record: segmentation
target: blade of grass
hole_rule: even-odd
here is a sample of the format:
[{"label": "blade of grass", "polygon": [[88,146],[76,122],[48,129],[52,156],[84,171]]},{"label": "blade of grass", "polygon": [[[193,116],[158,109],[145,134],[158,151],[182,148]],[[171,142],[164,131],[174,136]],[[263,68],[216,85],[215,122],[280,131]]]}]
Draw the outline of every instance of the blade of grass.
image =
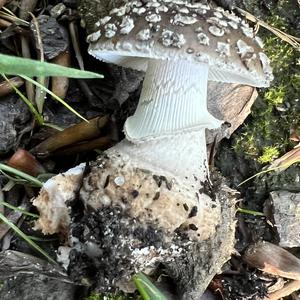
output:
[{"label": "blade of grass", "polygon": [[31,77],[36,76],[58,76],[56,77],[62,76],[72,78],[103,78],[103,76],[99,74],[92,72],[88,71],[84,71],[72,68],[65,67],[55,64],[44,62],[40,62],[35,60],[13,56],[8,55],[0,54],[0,73],[4,73],[10,75],[23,75]]},{"label": "blade of grass", "polygon": [[245,214],[249,214],[255,216],[265,216],[265,214],[261,212],[251,210],[242,208],[237,208],[237,212],[243,213]]},{"label": "blade of grass", "polygon": [[239,184],[238,183],[238,187],[249,181],[254,178],[258,176],[269,172],[278,170],[283,168],[287,168],[291,166],[292,164],[300,162],[300,159],[296,159],[294,160],[287,162],[289,163],[283,164],[281,165],[276,167],[261,171],[248,178]]},{"label": "blade of grass", "polygon": [[1,74],[1,75],[10,85],[19,96],[26,104],[27,105],[34,116],[39,125],[43,125],[44,123],[43,117],[42,116],[36,109],[30,100],[25,97],[20,91],[17,87],[15,87],[5,75],[6,74]]},{"label": "blade of grass", "polygon": [[21,171],[4,164],[0,163],[0,170],[6,171],[11,173],[28,181],[38,187],[42,187],[43,185],[43,183],[34,177],[25,173]]},{"label": "blade of grass", "polygon": [[87,119],[82,116],[74,109],[62,99],[60,98],[48,89],[36,81],[27,76],[23,75],[21,75],[19,76],[26,80],[32,83],[38,87],[42,90],[47,92],[49,94],[56,100],[66,107],[66,108],[72,112],[76,115],[83,120],[87,122],[89,122]]},{"label": "blade of grass", "polygon": [[34,249],[42,255],[53,264],[57,264],[44,250],[33,241],[24,233],[13,223],[9,220],[2,214],[0,212],[0,220],[1,220],[8,226],[18,235],[23,239]]},{"label": "blade of grass", "polygon": [[7,207],[15,211],[21,212],[23,214],[27,216],[33,217],[34,218],[39,218],[39,215],[31,213],[21,208],[16,207],[4,201],[0,201],[0,205],[6,206]]},{"label": "blade of grass", "polygon": [[168,300],[151,281],[142,273],[139,273],[133,276],[133,280],[137,288],[144,300]]}]

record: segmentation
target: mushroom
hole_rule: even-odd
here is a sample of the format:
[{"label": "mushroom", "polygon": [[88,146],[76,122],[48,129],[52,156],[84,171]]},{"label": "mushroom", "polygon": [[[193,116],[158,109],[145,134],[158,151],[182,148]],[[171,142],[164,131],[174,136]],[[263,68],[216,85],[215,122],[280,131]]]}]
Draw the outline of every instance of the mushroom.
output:
[{"label": "mushroom", "polygon": [[[219,185],[212,187],[209,178],[206,153],[205,128],[217,128],[222,122],[208,113],[206,99],[207,81],[212,80],[264,87],[269,85],[272,75],[268,59],[249,25],[233,14],[218,8],[212,8],[207,5],[185,1],[155,0],[145,2],[131,1],[110,11],[109,15],[100,18],[96,23],[93,32],[86,38],[90,44],[89,53],[101,60],[136,69],[146,71],[144,82],[138,106],[134,115],[128,118],[124,127],[126,139],[107,151],[91,164],[91,171],[83,180],[80,196],[86,207],[86,215],[79,223],[73,222],[70,234],[76,242],[72,246],[77,254],[72,256],[69,270],[71,274],[78,258],[84,253],[92,260],[96,260],[98,289],[106,291],[117,288],[131,290],[127,283],[134,272],[151,270],[163,261],[173,278],[178,279],[183,299],[197,299],[233,251],[234,239],[234,211],[235,193],[219,180]],[[101,251],[84,251],[87,246],[93,248]]]},{"label": "mushroom", "polygon": [[[165,174],[183,178],[196,176],[200,181],[205,181],[207,176],[205,130],[220,127],[221,122],[208,113],[206,99],[208,80],[245,84],[260,87],[269,86],[272,74],[268,59],[261,49],[261,41],[254,36],[253,29],[238,17],[220,8],[212,9],[207,5],[182,1],[147,1],[146,5],[140,1],[129,1],[125,5],[111,10],[109,15],[97,21],[95,31],[86,38],[90,42],[89,53],[99,59],[122,66],[146,71],[145,77],[138,106],[134,115],[127,119],[124,128],[126,140],[117,147],[129,155],[140,164],[140,159],[150,167],[161,168]],[[178,151],[169,151],[175,147]],[[237,26],[231,27],[232,21]]]}]

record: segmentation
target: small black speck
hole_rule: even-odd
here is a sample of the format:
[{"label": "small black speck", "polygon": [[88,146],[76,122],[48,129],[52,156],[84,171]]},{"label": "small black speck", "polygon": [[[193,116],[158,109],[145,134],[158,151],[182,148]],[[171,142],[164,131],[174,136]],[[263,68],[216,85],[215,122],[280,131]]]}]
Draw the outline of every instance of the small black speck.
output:
[{"label": "small black speck", "polygon": [[137,190],[133,190],[131,193],[132,197],[134,198],[138,197],[139,193]]},{"label": "small black speck", "polygon": [[177,206],[180,206],[179,202],[178,204],[177,202]]},{"label": "small black speck", "polygon": [[160,187],[162,183],[163,180],[161,176],[155,175],[153,175],[153,179],[154,179],[158,187]]},{"label": "small black speck", "polygon": [[105,189],[108,185],[109,183],[110,176],[109,174],[106,178],[103,188]]},{"label": "small black speck", "polygon": [[185,203],[184,202],[183,206],[186,211],[190,210],[189,209],[188,205]]},{"label": "small black speck", "polygon": [[191,218],[197,215],[198,210],[197,206],[193,206],[189,214],[188,218]]},{"label": "small black speck", "polygon": [[166,186],[168,190],[171,190],[172,188],[172,183],[170,180],[169,182],[166,180],[165,179]]},{"label": "small black speck", "polygon": [[156,192],[155,197],[154,195],[153,200],[158,200],[160,196],[160,192]]},{"label": "small black speck", "polygon": [[199,199],[199,195],[196,191],[196,195],[198,201]]},{"label": "small black speck", "polygon": [[211,207],[213,208],[216,208],[216,205],[214,204],[213,203]]},{"label": "small black speck", "polygon": [[194,231],[197,231],[198,229],[198,227],[194,224],[189,224],[189,228]]}]

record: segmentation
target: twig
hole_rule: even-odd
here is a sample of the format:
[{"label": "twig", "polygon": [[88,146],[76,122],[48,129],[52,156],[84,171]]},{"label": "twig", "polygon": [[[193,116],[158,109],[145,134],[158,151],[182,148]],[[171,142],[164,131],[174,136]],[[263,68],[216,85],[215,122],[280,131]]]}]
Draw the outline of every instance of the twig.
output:
[{"label": "twig", "polygon": [[24,84],[24,80],[19,77],[13,77],[9,79],[11,84],[10,84],[6,81],[1,82],[0,85],[0,97],[2,97],[9,94],[14,90],[11,85],[12,85],[18,88]]},{"label": "twig", "polygon": [[300,280],[296,280],[288,283],[281,289],[267,296],[264,300],[277,300],[288,296],[294,292],[300,289]]},{"label": "twig", "polygon": [[6,4],[7,0],[0,0],[0,9]]},{"label": "twig", "polygon": [[84,65],[83,60],[80,49],[79,42],[78,44],[79,39],[78,30],[74,21],[71,21],[69,24],[69,30],[73,47],[79,66],[81,70],[84,70]]},{"label": "twig", "polygon": [[[25,58],[31,58],[31,56],[29,44],[28,40],[25,36],[21,36],[21,44],[22,56]],[[25,84],[26,88],[26,93],[27,97],[31,103],[34,103],[34,85],[31,83],[27,81],[26,82]]]},{"label": "twig", "polygon": [[85,122],[82,122],[73,126],[69,127],[62,131],[50,137],[35,147],[35,148],[30,151],[40,156],[45,156],[57,150],[82,141],[92,139],[97,137],[104,133],[106,125],[108,125],[109,120],[107,116],[102,117],[97,117],[93,119],[89,120],[89,123]]},{"label": "twig", "polygon": [[[37,46],[38,57],[41,62],[45,61],[44,57],[44,53],[43,44],[40,32],[39,24],[35,16],[30,12],[28,13],[31,15],[36,34],[35,35]],[[39,113],[42,114],[46,93],[43,89],[42,91],[39,87],[36,87],[35,100],[37,107]],[[47,78],[44,76],[40,76],[37,78],[37,82],[44,86],[46,86],[48,82]]]},{"label": "twig", "polygon": [[255,23],[265,28],[277,36],[291,45],[296,49],[299,51],[300,51],[300,38],[290,35],[266,23],[265,22],[258,19],[253,15],[248,12],[236,7],[233,8],[238,11],[241,14],[247,19],[250,21]]}]

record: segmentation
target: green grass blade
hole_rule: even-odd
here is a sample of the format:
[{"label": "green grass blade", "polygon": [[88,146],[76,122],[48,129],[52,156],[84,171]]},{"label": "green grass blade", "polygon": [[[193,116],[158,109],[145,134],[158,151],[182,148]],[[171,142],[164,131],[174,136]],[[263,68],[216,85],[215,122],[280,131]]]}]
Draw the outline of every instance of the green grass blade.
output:
[{"label": "green grass blade", "polygon": [[42,115],[38,112],[34,106],[26,96],[21,93],[19,89],[13,85],[10,81],[5,75],[6,74],[1,74],[1,75],[8,83],[14,90],[16,93],[25,103],[27,105],[34,116],[39,125],[43,125],[44,121]]},{"label": "green grass blade", "polygon": [[16,169],[4,164],[0,163],[0,170],[9,172],[15,175],[24,179],[38,187],[42,187],[43,185],[43,183],[34,177],[28,174]]},{"label": "green grass blade", "polygon": [[265,214],[261,212],[251,210],[242,208],[237,208],[237,212],[243,213],[245,214],[249,214],[255,216],[265,216]]},{"label": "green grass blade", "polygon": [[55,99],[59,102],[76,115],[83,120],[87,122],[90,122],[82,116],[74,109],[62,99],[56,95],[48,89],[36,81],[27,76],[23,75],[21,75],[19,76],[26,80],[32,83],[44,91],[45,91],[49,94]]},{"label": "green grass blade", "polygon": [[4,201],[0,201],[0,205],[6,206],[7,207],[15,211],[17,211],[27,216],[29,216],[35,218],[39,218],[39,215],[31,213],[25,210],[18,207],[16,207]]},{"label": "green grass blade", "polygon": [[1,220],[8,226],[18,235],[23,239],[33,248],[37,251],[53,264],[57,264],[44,250],[33,241],[24,233],[13,223],[2,214],[0,212],[0,220]]},{"label": "green grass blade", "polygon": [[36,76],[47,76],[45,77],[54,76],[60,76],[72,78],[103,78],[103,76],[94,72],[84,71],[72,68],[65,67],[55,64],[48,63],[20,57],[13,56],[2,54],[0,54],[0,73],[4,73],[10,75],[23,75],[31,77]]},{"label": "green grass blade", "polygon": [[287,162],[289,163],[283,164],[281,165],[276,167],[261,171],[248,178],[239,184],[238,183],[238,187],[249,181],[254,178],[260,175],[270,172],[289,167],[295,163],[299,163],[300,161],[298,158],[297,159]]},{"label": "green grass blade", "polygon": [[151,281],[142,273],[139,273],[133,276],[133,280],[137,288],[144,300],[168,300]]}]

